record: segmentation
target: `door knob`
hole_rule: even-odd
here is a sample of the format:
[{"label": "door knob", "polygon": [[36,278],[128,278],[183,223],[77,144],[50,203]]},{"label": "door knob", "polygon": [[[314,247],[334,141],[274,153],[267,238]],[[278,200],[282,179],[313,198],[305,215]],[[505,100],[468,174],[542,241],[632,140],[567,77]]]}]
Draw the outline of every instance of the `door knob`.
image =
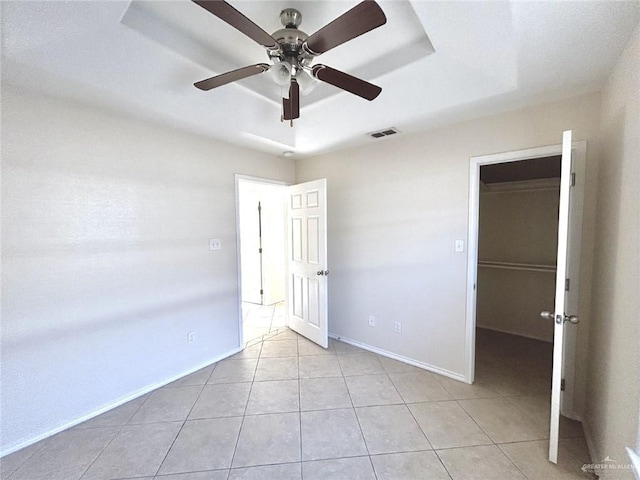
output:
[{"label": "door knob", "polygon": [[578,316],[574,315],[568,315],[570,316],[565,315],[564,318],[564,322],[570,322],[571,324],[575,324],[579,323],[579,319]]},{"label": "door knob", "polygon": [[317,270],[317,275],[320,276],[327,276],[329,275],[329,271],[327,270],[319,270],[318,272]]},{"label": "door knob", "polygon": [[555,316],[553,312],[546,311],[542,311],[540,314],[541,317],[548,320],[554,320]]},{"label": "door knob", "polygon": [[548,320],[555,320],[557,324],[568,322],[572,324],[575,324],[579,323],[579,318],[575,315],[556,315],[552,312],[546,311],[540,313],[541,317]]}]

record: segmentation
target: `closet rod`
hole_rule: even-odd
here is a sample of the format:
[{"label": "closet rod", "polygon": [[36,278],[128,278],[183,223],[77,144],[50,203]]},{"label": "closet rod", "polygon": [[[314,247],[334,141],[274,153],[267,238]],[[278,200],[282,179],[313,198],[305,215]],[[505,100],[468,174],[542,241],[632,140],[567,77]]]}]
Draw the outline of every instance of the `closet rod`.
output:
[{"label": "closet rod", "polygon": [[479,261],[477,265],[480,267],[513,270],[527,271],[544,272],[549,272],[553,273],[557,270],[555,265],[528,264],[522,263],[496,262],[492,261]]}]

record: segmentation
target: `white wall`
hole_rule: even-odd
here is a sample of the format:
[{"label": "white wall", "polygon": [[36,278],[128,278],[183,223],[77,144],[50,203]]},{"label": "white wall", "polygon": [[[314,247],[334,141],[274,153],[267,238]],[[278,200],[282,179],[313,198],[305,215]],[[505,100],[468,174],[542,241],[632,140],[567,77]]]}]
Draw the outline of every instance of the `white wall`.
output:
[{"label": "white wall", "polygon": [[640,392],[640,301],[639,295],[640,273],[639,249],[640,243],[640,189],[640,34],[637,27],[635,33],[618,62],[603,91],[602,102],[602,159],[600,163],[593,289],[588,388],[586,415],[588,435],[594,450],[595,461],[602,461],[607,455],[620,463],[629,463],[623,447],[640,445],[638,419]]},{"label": "white wall", "polygon": [[[469,157],[561,143],[563,129],[574,129],[574,139],[588,141],[585,220],[583,236],[581,280],[583,321],[579,329],[579,369],[584,365],[586,332],[589,321],[586,305],[590,283],[590,256],[592,251],[594,171],[596,165],[600,102],[598,93],[565,101],[489,117],[442,128],[419,134],[374,141],[368,146],[297,161],[296,181],[326,177],[328,182],[329,313],[330,331],[372,346],[393,352],[454,374],[463,375],[465,365],[465,349],[466,253],[454,254],[454,240],[467,238],[469,175]],[[376,327],[367,327],[368,314],[375,314],[378,320]],[[396,319],[402,322],[402,334],[393,333],[393,323]]]},{"label": "white wall", "polygon": [[[228,354],[239,346],[235,210],[235,173],[292,181],[294,172],[293,162],[231,146],[58,99],[31,94],[3,85],[2,98],[2,427],[1,450],[5,452],[122,399]],[[223,250],[209,252],[208,238],[221,238]],[[187,332],[196,332],[196,343],[187,345]]]},{"label": "white wall", "polygon": [[[537,190],[481,191],[479,209],[478,255],[480,261],[502,262],[541,265],[555,265],[557,252],[559,188]],[[477,279],[477,307],[476,318],[477,326],[553,342],[553,322],[543,320],[540,316],[540,310],[553,310],[555,290],[555,272],[490,268],[479,265]]]}]

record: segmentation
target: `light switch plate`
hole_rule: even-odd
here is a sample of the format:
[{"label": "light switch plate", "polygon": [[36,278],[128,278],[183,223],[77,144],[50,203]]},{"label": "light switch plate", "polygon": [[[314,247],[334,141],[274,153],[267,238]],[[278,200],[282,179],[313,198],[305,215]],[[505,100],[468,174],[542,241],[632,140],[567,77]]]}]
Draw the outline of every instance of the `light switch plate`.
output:
[{"label": "light switch plate", "polygon": [[220,239],[210,239],[209,242],[209,246],[211,251],[215,250],[219,250],[222,248]]},{"label": "light switch plate", "polygon": [[460,253],[464,252],[464,240],[456,240],[455,243],[455,251],[456,253]]}]

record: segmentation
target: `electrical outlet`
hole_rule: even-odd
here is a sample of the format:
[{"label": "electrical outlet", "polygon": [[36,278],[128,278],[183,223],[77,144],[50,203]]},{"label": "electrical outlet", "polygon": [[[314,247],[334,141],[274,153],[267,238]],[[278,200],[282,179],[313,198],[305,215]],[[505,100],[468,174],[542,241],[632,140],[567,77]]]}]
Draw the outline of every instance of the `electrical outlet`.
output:
[{"label": "electrical outlet", "polygon": [[187,336],[187,338],[188,344],[192,344],[195,343],[196,339],[196,337],[195,332],[189,332]]},{"label": "electrical outlet", "polygon": [[209,239],[209,246],[211,251],[215,250],[219,250],[222,248],[220,239]]},{"label": "electrical outlet", "polygon": [[376,320],[375,316],[371,315],[369,315],[368,322],[369,326],[376,326]]},{"label": "electrical outlet", "polygon": [[397,333],[401,333],[402,330],[401,323],[402,322],[396,321],[394,323],[394,332]]}]

